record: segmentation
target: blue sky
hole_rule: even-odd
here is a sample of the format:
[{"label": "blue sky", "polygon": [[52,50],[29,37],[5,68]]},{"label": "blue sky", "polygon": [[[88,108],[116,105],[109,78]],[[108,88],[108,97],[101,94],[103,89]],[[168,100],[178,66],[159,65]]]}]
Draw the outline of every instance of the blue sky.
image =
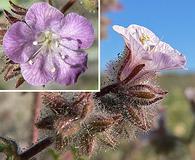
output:
[{"label": "blue sky", "polygon": [[117,33],[112,30],[112,25],[116,24],[121,25],[126,27],[131,24],[136,24],[144,26],[150,29],[164,41],[168,43],[173,47],[180,51],[186,56],[187,60],[187,67],[189,71],[195,71],[195,0],[118,0],[123,6],[123,10],[116,12],[112,12],[105,15],[112,20],[112,24],[108,27],[108,35],[107,39],[101,41],[101,69],[104,70],[107,62],[112,59],[117,57],[117,54],[123,50],[124,44],[123,39]]}]

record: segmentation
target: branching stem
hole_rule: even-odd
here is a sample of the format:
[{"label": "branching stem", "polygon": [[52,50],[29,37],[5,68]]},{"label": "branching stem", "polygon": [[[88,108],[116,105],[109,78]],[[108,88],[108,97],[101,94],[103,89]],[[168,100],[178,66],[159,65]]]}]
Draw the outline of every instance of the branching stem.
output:
[{"label": "branching stem", "polygon": [[78,0],[70,0],[62,7],[61,12],[64,13],[71,7],[72,7],[72,5]]},{"label": "branching stem", "polygon": [[52,7],[53,5],[53,1],[52,0],[48,0],[48,2]]},{"label": "branching stem", "polygon": [[39,142],[31,147],[30,148],[19,155],[20,159],[21,160],[27,160],[31,158],[43,150],[51,145],[54,141],[52,137],[48,137],[44,139]]}]

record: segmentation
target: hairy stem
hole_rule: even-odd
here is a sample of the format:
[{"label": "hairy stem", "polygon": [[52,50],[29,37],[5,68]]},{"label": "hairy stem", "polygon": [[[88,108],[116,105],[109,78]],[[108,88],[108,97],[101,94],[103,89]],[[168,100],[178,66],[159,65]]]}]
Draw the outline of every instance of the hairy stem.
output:
[{"label": "hairy stem", "polygon": [[115,83],[110,85],[109,85],[105,87],[101,88],[100,92],[97,92],[95,93],[96,97],[101,97],[107,94],[112,91],[118,87],[119,83]]},{"label": "hairy stem", "polygon": [[61,12],[64,13],[78,0],[70,0],[62,7]]},{"label": "hairy stem", "polygon": [[120,86],[118,85],[124,85],[131,81],[145,66],[145,64],[140,64],[136,66],[127,77],[128,78],[123,79],[125,80],[120,81],[117,83],[112,84],[105,87],[100,90],[100,92],[98,92],[94,95],[96,95],[96,97],[100,97],[105,95],[112,91],[113,91],[118,87]]},{"label": "hairy stem", "polygon": [[19,156],[21,160],[27,160],[31,158],[43,150],[51,145],[54,141],[52,137],[48,137],[44,139],[31,147],[27,150],[20,154]]}]

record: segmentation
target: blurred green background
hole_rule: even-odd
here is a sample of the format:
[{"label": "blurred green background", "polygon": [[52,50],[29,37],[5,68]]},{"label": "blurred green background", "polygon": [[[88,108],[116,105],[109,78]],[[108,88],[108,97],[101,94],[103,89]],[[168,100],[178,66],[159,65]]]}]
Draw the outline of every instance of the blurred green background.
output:
[{"label": "blurred green background", "polygon": [[[67,86],[59,85],[53,82],[47,85],[43,88],[44,87],[35,87],[25,83],[18,88],[20,90],[72,90],[98,90],[98,69],[99,71],[98,62],[98,13],[96,9],[86,6],[80,4],[80,1],[78,0],[68,12],[76,12],[88,18],[92,23],[94,27],[96,36],[96,40],[91,48],[87,50],[89,62],[88,60],[88,68],[85,73],[80,76],[76,85]],[[0,89],[3,90],[9,89],[10,90],[14,90],[15,88],[15,83],[16,79],[11,80],[6,82],[3,79],[3,75],[4,74],[0,75]],[[0,3],[1,16],[0,17],[0,23],[6,23],[6,21],[3,16],[2,11],[2,9],[6,9],[6,10],[10,11],[10,7],[8,1],[9,0],[1,0]],[[16,3],[27,8],[32,5],[32,3],[40,1],[41,0],[14,0],[12,1]],[[67,0],[53,0],[54,6],[58,8],[59,9],[64,5],[62,4],[66,4]],[[3,63],[1,59],[0,64],[0,68],[2,68],[4,63]],[[0,54],[4,54],[2,52],[2,47],[0,50]]]}]

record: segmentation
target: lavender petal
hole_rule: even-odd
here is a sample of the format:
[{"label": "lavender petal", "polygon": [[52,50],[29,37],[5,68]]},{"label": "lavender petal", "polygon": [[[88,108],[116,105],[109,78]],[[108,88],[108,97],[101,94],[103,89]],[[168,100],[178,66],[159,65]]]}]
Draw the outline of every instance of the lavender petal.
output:
[{"label": "lavender petal", "polygon": [[32,45],[34,38],[34,36],[32,30],[23,22],[17,22],[13,24],[6,33],[3,39],[3,48],[5,53],[10,59],[16,63],[24,63],[30,59],[28,58],[34,54],[32,53],[35,53],[37,48],[33,46]]},{"label": "lavender petal", "polygon": [[64,17],[61,21],[60,25],[54,29],[57,31],[59,31],[59,34],[64,38],[69,38],[78,41],[80,44],[80,48],[82,49],[86,49],[90,47],[93,43],[95,38],[94,31],[93,27],[89,20],[86,19],[86,18],[75,13],[70,13]]},{"label": "lavender petal", "polygon": [[64,50],[64,52],[60,54],[63,56],[65,56],[65,59],[61,59],[63,58],[59,55],[57,56],[56,54],[54,63],[56,70],[56,74],[55,81],[59,83],[68,85],[76,83],[79,75],[85,71],[87,67],[87,54],[82,52],[77,52],[73,51],[66,49],[68,50]]},{"label": "lavender petal", "polygon": [[45,65],[45,57],[42,55],[38,56],[34,61],[33,64],[28,63],[22,64],[20,65],[21,69],[21,72],[25,80],[30,84],[35,86],[39,86],[44,85],[50,81],[52,80],[52,76],[48,71]]},{"label": "lavender petal", "polygon": [[26,14],[25,19],[26,23],[34,29],[38,31],[44,31],[45,29],[49,29],[55,24],[61,20],[64,16],[59,10],[53,7],[47,3],[45,2],[40,2],[32,5],[28,10]]}]

